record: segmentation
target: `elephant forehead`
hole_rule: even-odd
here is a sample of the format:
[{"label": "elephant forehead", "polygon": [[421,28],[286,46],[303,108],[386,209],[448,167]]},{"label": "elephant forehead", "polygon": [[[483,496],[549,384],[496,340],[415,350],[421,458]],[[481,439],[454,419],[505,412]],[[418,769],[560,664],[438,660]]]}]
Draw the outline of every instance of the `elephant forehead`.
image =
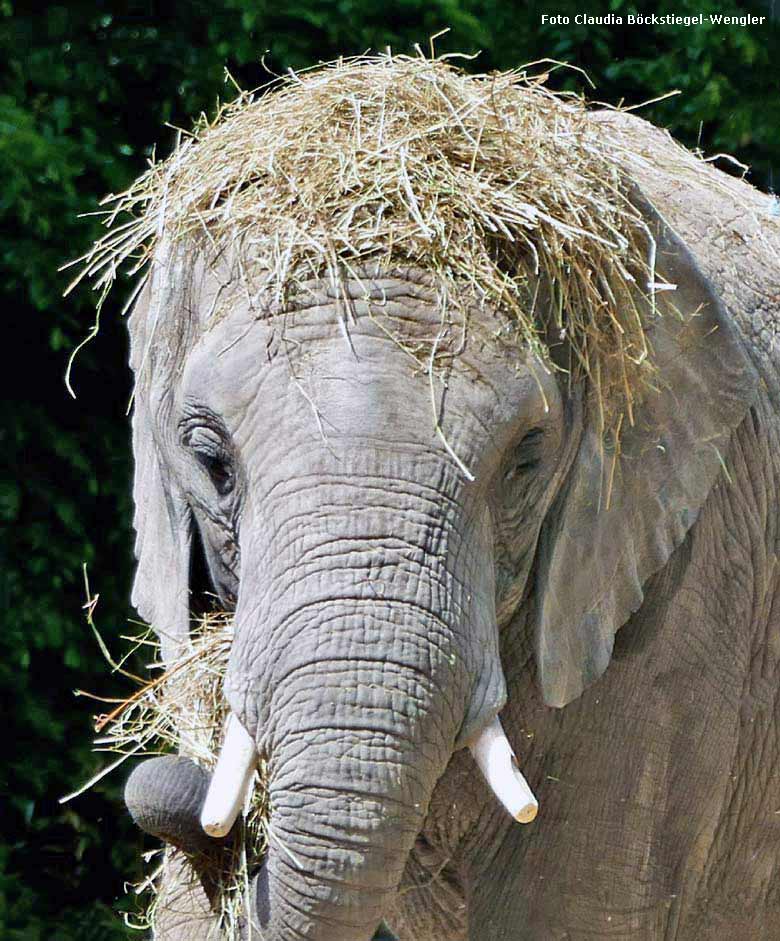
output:
[{"label": "elephant forehead", "polygon": [[181,394],[186,402],[198,398],[236,427],[271,423],[277,428],[308,424],[312,433],[340,436],[383,436],[395,429],[411,443],[429,442],[435,434],[435,412],[455,437],[472,440],[480,451],[488,444],[496,445],[519,424],[554,419],[561,407],[557,383],[526,349],[505,340],[508,321],[489,309],[447,308],[431,279],[417,272],[412,276],[386,276],[335,283],[316,281],[304,285],[284,308],[271,304],[252,305],[245,295],[236,299],[198,340],[185,365]]}]

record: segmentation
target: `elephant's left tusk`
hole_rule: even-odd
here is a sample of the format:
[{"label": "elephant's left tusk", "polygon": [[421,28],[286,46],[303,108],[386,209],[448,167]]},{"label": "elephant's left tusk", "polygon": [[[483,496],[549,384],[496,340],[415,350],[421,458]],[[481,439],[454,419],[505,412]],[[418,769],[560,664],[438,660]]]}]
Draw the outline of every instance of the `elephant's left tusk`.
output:
[{"label": "elephant's left tusk", "polygon": [[245,802],[257,761],[257,756],[254,741],[232,712],[228,718],[224,740],[201,813],[200,822],[204,831],[212,837],[222,837],[228,834]]},{"label": "elephant's left tusk", "polygon": [[482,731],[470,749],[476,762],[495,795],[515,820],[521,823],[531,823],[538,813],[538,803],[527,782],[519,769],[516,758],[503,730],[499,719],[497,717]]}]

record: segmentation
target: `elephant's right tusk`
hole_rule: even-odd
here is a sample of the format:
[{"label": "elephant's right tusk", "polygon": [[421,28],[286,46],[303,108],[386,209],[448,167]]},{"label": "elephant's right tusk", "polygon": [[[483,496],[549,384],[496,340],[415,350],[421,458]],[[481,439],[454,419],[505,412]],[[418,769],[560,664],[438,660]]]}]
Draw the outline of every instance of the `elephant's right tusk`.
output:
[{"label": "elephant's right tusk", "polygon": [[495,717],[493,721],[482,731],[470,748],[476,762],[495,795],[515,820],[521,823],[531,823],[538,813],[538,803],[526,780],[519,769],[516,758],[503,730],[499,718]]},{"label": "elephant's right tusk", "polygon": [[212,837],[222,837],[228,834],[244,805],[257,761],[257,756],[254,741],[232,712],[228,718],[224,740],[201,813],[200,820],[203,830]]}]

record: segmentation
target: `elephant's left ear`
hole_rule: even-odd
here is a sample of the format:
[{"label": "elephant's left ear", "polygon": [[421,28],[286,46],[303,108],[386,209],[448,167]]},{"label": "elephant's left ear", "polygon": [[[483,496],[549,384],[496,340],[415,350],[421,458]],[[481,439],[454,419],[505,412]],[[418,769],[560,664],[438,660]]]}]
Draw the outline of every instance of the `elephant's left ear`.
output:
[{"label": "elephant's left ear", "polygon": [[637,190],[631,200],[642,214],[655,243],[657,275],[677,289],[657,293],[657,313],[646,310],[646,323],[657,369],[657,383],[635,410],[633,426],[622,428],[619,459],[604,448],[594,408],[589,409],[579,449],[567,478],[547,515],[540,538],[537,583],[537,661],[544,702],[560,708],[575,698],[607,669],[611,656],[615,633],[643,603],[643,584],[666,563],[694,523],[716,479],[723,472],[730,435],[741,422],[757,393],[757,377],[730,315],[687,248]]}]

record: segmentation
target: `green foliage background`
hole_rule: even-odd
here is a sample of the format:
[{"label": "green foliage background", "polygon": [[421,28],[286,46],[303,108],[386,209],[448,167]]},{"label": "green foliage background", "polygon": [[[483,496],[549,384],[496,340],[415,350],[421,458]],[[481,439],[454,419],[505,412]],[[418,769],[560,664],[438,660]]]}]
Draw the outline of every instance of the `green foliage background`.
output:
[{"label": "green foliage background", "polygon": [[[261,54],[276,72],[371,48],[407,51],[446,25],[452,32],[437,41],[438,51],[483,51],[472,69],[509,68],[547,55],[588,69],[601,101],[638,103],[678,87],[684,94],[650,107],[644,114],[706,152],[730,151],[753,166],[752,180],[766,189],[780,168],[780,30],[777,22],[753,28],[574,26],[580,1],[466,0],[290,0],[283,9],[269,0],[212,0],[36,6],[0,0],[0,291],[5,331],[0,462],[0,609],[6,622],[0,634],[0,668],[5,764],[1,771],[3,839],[0,849],[0,936],[8,941],[116,939],[134,936],[119,919],[125,877],[138,877],[142,841],[121,811],[122,772],[74,802],[60,807],[56,798],[82,782],[100,763],[90,749],[92,704],[71,694],[76,687],[111,694],[129,691],[110,677],[83,619],[82,562],[101,596],[95,617],[115,650],[128,618],[131,553],[127,403],[130,391],[120,289],[106,307],[100,337],[79,357],[74,375],[78,401],[67,397],[62,379],[68,354],[93,321],[92,298],[86,289],[62,300],[66,279],[56,268],[87,248],[96,233],[95,219],[79,219],[105,192],[121,190],[143,167],[156,141],[164,153],[174,137],[164,122],[183,126],[232,90],[223,83],[225,65],[244,87],[264,82]],[[768,6],[731,0],[613,0],[589,5],[591,13],[769,13]],[[568,14],[570,26],[541,26],[541,13]],[[582,77],[572,71],[555,76],[557,86],[582,88]]]}]

